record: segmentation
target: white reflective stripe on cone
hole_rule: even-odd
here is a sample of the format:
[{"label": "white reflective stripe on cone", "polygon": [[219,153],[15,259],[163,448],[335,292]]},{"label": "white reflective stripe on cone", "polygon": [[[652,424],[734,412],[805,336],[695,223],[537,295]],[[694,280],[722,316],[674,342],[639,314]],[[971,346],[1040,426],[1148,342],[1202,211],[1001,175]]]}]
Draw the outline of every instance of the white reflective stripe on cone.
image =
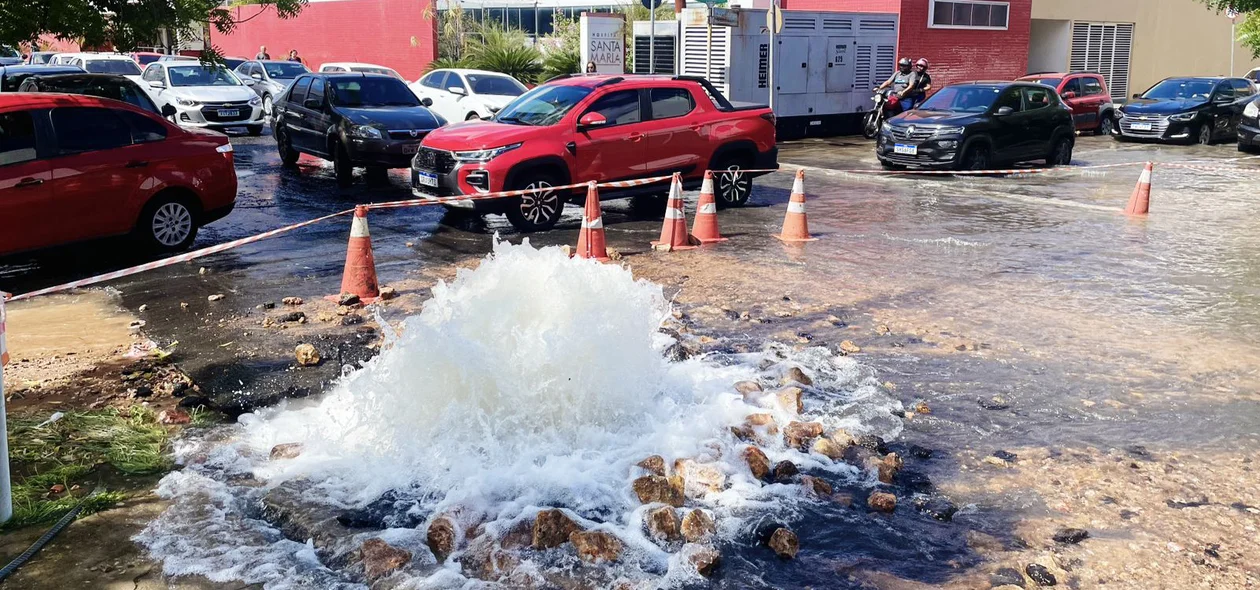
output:
[{"label": "white reflective stripe on cone", "polygon": [[716,203],[707,203],[700,205],[697,211],[698,214],[716,214],[717,209],[716,207]]},{"label": "white reflective stripe on cone", "polygon": [[684,215],[681,209],[672,207],[667,209],[665,216],[666,219],[685,219]]},{"label": "white reflective stripe on cone", "polygon": [[792,192],[794,194],[804,194],[803,184],[803,180],[798,177],[794,181]]},{"label": "white reflective stripe on cone", "polygon": [[366,217],[360,217],[356,216],[353,218],[350,238],[365,238],[370,236]]},{"label": "white reflective stripe on cone", "polygon": [[713,182],[711,176],[707,176],[703,181],[702,186],[700,192],[703,194],[713,194]]},{"label": "white reflective stripe on cone", "polygon": [[805,206],[804,202],[789,202],[787,212],[791,213],[806,214]]},{"label": "white reflective stripe on cone", "polygon": [[1139,178],[1139,183],[1145,184],[1149,184],[1151,181],[1151,168],[1144,168]]},{"label": "white reflective stripe on cone", "polygon": [[603,229],[602,217],[601,217],[588,221],[584,218],[581,227],[585,229]]}]

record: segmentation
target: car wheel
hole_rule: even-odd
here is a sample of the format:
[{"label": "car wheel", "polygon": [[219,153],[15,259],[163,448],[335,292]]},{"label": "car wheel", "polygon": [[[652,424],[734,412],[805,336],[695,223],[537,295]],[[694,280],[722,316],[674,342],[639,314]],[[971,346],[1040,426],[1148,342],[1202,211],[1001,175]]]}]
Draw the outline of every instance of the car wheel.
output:
[{"label": "car wheel", "polygon": [[1212,130],[1210,125],[1206,124],[1203,124],[1199,126],[1195,136],[1195,142],[1200,145],[1210,145],[1212,142]]},{"label": "car wheel", "polygon": [[342,187],[347,187],[351,185],[353,181],[353,167],[348,154],[343,146],[339,143],[335,143],[333,151],[334,158],[333,161],[335,177],[338,185]]},{"label": "car wheel", "polygon": [[478,114],[474,112],[471,112],[466,116],[465,121],[470,121],[481,120],[481,118]]},{"label": "car wheel", "polygon": [[282,127],[275,130],[275,135],[277,142],[277,147],[282,164],[287,167],[295,166],[301,154],[292,147],[288,131]]},{"label": "car wheel", "polygon": [[256,137],[261,135],[263,130],[263,125],[252,125],[248,127],[248,135]]},{"label": "car wheel", "polygon": [[1046,160],[1047,166],[1065,166],[1071,163],[1073,147],[1072,142],[1069,138],[1064,137],[1057,140],[1050,155]]},{"label": "car wheel", "polygon": [[1096,131],[1096,135],[1110,135],[1113,133],[1114,125],[1114,121],[1110,113],[1105,113]]},{"label": "car wheel", "polygon": [[748,202],[752,188],[752,177],[744,171],[748,169],[747,161],[737,158],[725,160],[715,171],[714,180],[714,190],[718,207],[722,208],[743,206]]},{"label": "car wheel", "polygon": [[273,102],[272,98],[269,94],[264,96],[262,102],[262,109],[264,116],[269,118],[273,116]]},{"label": "car wheel", "polygon": [[194,209],[189,200],[176,196],[163,196],[159,195],[146,206],[139,219],[135,229],[136,236],[148,249],[158,252],[174,252],[188,249],[195,239],[198,229]]},{"label": "car wheel", "polygon": [[517,199],[512,199],[506,211],[507,217],[514,227],[523,232],[535,232],[548,230],[555,226],[562,214],[565,202],[562,194],[552,187],[562,184],[553,174],[545,172],[526,173],[522,179],[515,183],[513,190],[527,190],[531,192]]},{"label": "car wheel", "polygon": [[983,144],[973,144],[961,155],[956,165],[956,169],[961,170],[986,170],[989,166],[990,156],[988,146]]}]

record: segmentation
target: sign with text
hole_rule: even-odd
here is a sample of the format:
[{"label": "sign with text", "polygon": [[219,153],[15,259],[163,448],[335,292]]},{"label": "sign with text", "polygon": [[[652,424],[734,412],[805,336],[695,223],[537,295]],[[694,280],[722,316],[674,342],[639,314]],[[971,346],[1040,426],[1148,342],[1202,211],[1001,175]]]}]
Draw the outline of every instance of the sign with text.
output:
[{"label": "sign with text", "polygon": [[723,8],[711,8],[708,21],[712,26],[733,27],[738,27],[739,23],[739,14],[736,10]]},{"label": "sign with text", "polygon": [[594,65],[594,72],[604,74],[625,74],[625,43],[623,34],[624,22],[622,15],[606,13],[584,13],[580,17],[581,54],[582,72],[591,72],[590,64]]}]

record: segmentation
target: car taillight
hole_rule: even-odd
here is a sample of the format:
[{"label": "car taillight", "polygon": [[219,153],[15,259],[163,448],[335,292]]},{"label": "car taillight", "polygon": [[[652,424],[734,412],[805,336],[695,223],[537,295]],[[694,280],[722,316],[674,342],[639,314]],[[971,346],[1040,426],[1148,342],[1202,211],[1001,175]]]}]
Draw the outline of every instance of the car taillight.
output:
[{"label": "car taillight", "polygon": [[773,125],[775,125],[777,120],[776,115],[772,112],[761,114],[761,118],[768,121]]},{"label": "car taillight", "polygon": [[221,153],[230,164],[234,161],[234,149],[232,144],[228,143],[216,147],[216,152]]}]

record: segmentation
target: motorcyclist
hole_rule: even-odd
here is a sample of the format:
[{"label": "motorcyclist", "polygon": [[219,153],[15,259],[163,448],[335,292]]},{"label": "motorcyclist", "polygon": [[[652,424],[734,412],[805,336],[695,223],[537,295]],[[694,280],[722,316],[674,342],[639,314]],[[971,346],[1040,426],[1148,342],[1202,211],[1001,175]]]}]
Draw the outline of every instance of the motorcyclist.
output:
[{"label": "motorcyclist", "polygon": [[932,91],[932,82],[931,77],[928,71],[929,67],[929,61],[925,58],[919,58],[914,65],[914,73],[915,79],[911,86],[904,91],[901,103],[905,110],[909,110],[922,103],[925,98]]},{"label": "motorcyclist", "polygon": [[[898,63],[898,70],[887,80],[874,90],[878,93],[891,88],[893,95],[900,101],[906,97],[906,92],[914,88],[917,84],[917,75],[912,69],[912,60],[907,57],[902,57]],[[904,110],[910,108],[900,104],[900,110]]]}]

